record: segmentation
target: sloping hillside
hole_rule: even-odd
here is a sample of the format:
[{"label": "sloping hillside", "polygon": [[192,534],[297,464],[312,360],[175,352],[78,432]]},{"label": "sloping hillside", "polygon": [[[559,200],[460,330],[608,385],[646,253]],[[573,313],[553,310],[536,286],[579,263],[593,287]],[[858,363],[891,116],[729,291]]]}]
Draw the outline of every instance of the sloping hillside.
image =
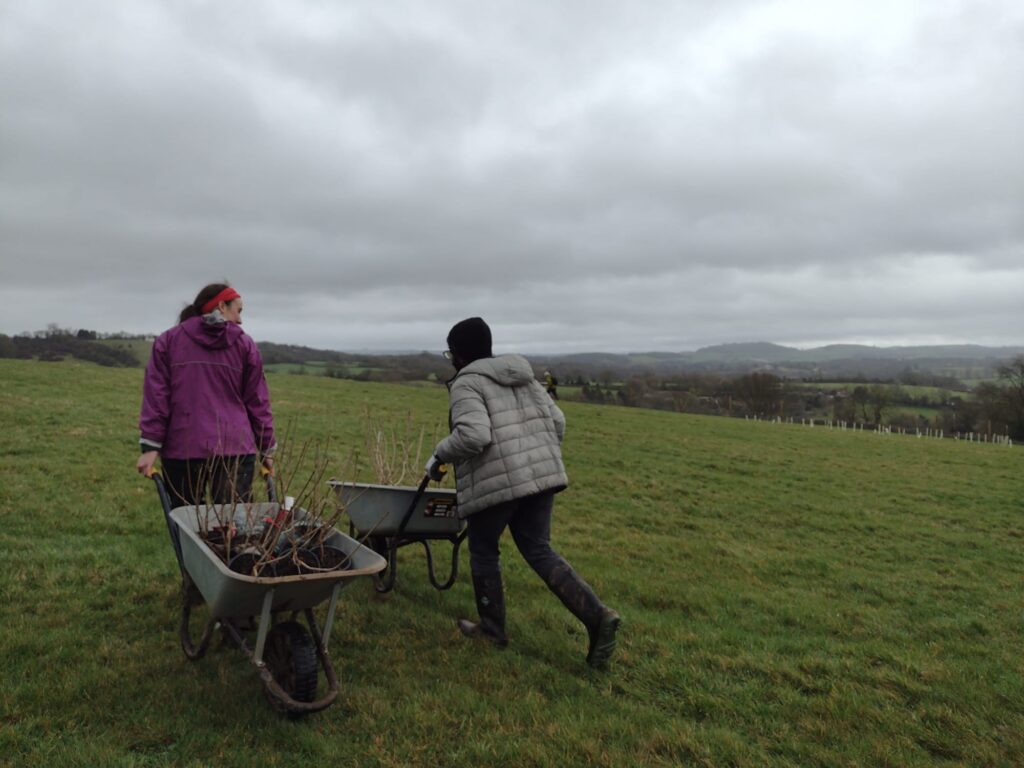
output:
[{"label": "sloping hillside", "polygon": [[[1018,448],[564,403],[569,426],[563,450],[571,484],[557,499],[552,535],[556,547],[625,618],[611,671],[596,673],[585,666],[586,633],[521,560],[508,536],[503,549],[510,645],[504,652],[459,636],[454,620],[474,611],[465,549],[458,583],[445,593],[429,586],[422,548],[400,550],[397,589],[382,599],[367,582],[352,584],[340,601],[329,648],[342,675],[342,697],[333,707],[300,723],[283,722],[264,704],[255,672],[240,653],[217,641],[201,662],[187,662],[178,646],[179,578],[154,488],[134,471],[141,370],[0,359],[0,508],[11,510],[0,533],[5,569],[0,591],[7,610],[0,637],[7,674],[3,692],[5,754],[18,765],[291,765],[300,762],[410,766],[549,765],[1024,765],[1024,679],[1015,674],[1024,637],[1020,619],[1022,516]],[[353,450],[366,451],[366,409],[381,423],[422,425],[432,441],[447,422],[445,390],[279,375],[270,381],[275,417],[293,442],[320,441],[333,474],[374,479],[368,464],[353,472],[348,460]],[[445,566],[448,548],[440,541],[434,551]]]}]

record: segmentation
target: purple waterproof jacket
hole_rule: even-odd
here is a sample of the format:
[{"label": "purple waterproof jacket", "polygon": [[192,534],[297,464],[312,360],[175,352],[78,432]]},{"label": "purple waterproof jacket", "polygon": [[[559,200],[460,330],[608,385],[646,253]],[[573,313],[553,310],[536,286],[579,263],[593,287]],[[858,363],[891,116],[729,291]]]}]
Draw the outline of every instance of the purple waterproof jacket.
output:
[{"label": "purple waterproof jacket", "polygon": [[157,449],[165,459],[204,459],[217,455],[228,456],[271,453],[275,445],[271,407],[260,354],[254,341],[236,324],[229,322],[210,324],[201,317],[192,317],[163,333],[155,340],[145,375],[140,421],[141,443],[144,450]]}]

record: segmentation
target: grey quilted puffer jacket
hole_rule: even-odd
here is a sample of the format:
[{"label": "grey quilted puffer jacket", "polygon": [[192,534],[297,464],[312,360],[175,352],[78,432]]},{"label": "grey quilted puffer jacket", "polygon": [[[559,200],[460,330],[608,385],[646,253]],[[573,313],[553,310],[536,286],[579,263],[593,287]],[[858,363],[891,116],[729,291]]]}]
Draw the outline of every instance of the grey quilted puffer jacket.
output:
[{"label": "grey quilted puffer jacket", "polygon": [[562,491],[568,483],[560,448],[565,428],[565,417],[536,379],[528,361],[520,355],[510,354],[475,361],[462,369],[449,384],[451,434],[438,444],[434,453],[443,462],[455,466],[459,515],[465,517],[500,503],[546,491]]}]

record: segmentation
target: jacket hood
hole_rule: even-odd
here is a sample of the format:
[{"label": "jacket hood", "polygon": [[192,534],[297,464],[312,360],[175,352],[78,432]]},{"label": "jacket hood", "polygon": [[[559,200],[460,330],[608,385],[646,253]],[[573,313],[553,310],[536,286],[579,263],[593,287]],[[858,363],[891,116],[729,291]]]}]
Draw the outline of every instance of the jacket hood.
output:
[{"label": "jacket hood", "polygon": [[214,323],[206,323],[201,315],[187,319],[179,325],[183,331],[191,339],[198,344],[209,349],[225,349],[235,344],[244,333],[238,325],[232,322]]},{"label": "jacket hood", "polygon": [[532,367],[525,357],[517,354],[507,354],[494,357],[484,358],[474,361],[459,371],[455,378],[468,374],[477,374],[485,376],[504,386],[514,387],[524,385],[535,379]]}]

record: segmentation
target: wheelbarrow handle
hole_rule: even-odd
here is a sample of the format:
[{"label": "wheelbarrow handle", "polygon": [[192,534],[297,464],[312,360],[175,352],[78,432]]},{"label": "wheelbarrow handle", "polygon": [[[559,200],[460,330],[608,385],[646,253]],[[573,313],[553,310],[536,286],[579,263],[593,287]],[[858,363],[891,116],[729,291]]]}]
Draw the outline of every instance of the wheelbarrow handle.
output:
[{"label": "wheelbarrow handle", "polygon": [[278,502],[273,470],[261,463],[259,469],[260,473],[263,477],[266,485],[268,501],[271,502]]},{"label": "wheelbarrow handle", "polygon": [[166,484],[160,472],[156,470],[150,470],[147,476],[154,481],[163,511],[165,520],[181,573],[185,575],[186,571],[184,567],[178,528],[171,517],[172,503]]},{"label": "wheelbarrow handle", "polygon": [[424,475],[410,504],[401,521],[396,537],[399,538],[403,535],[409,521],[419,501],[422,497],[431,479],[428,473]]},{"label": "wheelbarrow handle", "polygon": [[164,513],[169,517],[172,507],[169,493],[165,482],[160,471],[155,469],[150,469],[146,477],[154,482]]}]

